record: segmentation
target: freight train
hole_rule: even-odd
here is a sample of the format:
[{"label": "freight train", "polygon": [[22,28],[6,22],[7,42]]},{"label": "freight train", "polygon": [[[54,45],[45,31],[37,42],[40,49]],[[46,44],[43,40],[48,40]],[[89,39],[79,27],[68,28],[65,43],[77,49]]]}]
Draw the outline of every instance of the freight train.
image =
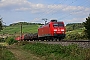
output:
[{"label": "freight train", "polygon": [[60,40],[65,38],[65,34],[66,30],[64,24],[64,22],[59,22],[56,20],[52,20],[46,24],[41,26],[38,28],[38,32],[33,34],[34,33],[30,33],[23,35],[20,37],[14,38],[17,40],[42,40],[40,41],[49,40]]}]

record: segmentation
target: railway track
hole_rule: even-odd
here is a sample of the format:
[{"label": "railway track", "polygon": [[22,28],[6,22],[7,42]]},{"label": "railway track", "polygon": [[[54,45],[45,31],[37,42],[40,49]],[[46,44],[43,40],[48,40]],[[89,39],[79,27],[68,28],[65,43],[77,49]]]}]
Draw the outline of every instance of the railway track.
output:
[{"label": "railway track", "polygon": [[29,42],[90,42],[90,40],[60,40],[62,41],[56,40],[58,41],[54,40],[53,41],[51,40],[46,40],[42,41],[40,40],[36,40],[30,41],[29,39]]},{"label": "railway track", "polygon": [[90,40],[62,40],[64,41],[59,41],[62,42],[90,42]]},{"label": "railway track", "polygon": [[72,40],[66,41],[68,40],[64,40],[62,41],[29,41],[27,42],[34,43],[38,43],[51,44],[59,44],[63,46],[66,46],[74,44],[78,45],[79,47],[86,48],[90,48],[90,41],[88,40]]}]

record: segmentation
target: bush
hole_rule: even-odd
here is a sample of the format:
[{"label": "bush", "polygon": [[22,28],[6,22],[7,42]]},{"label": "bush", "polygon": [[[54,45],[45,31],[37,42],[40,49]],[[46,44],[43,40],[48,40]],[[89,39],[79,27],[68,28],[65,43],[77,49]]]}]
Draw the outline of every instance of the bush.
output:
[{"label": "bush", "polygon": [[19,41],[16,41],[13,37],[9,37],[6,39],[6,43],[8,43],[10,45],[15,43]]},{"label": "bush", "polygon": [[80,38],[84,40],[88,40],[87,35],[88,34],[84,31],[80,34]]},{"label": "bush", "polygon": [[86,17],[86,21],[84,22],[83,23],[86,30],[85,33],[86,31],[88,39],[90,39],[90,17],[89,15],[87,19]]},{"label": "bush", "polygon": [[66,35],[65,40],[79,40],[80,38],[80,34],[77,32],[67,32]]},{"label": "bush", "polygon": [[87,40],[88,38],[87,39],[87,35],[84,31],[81,33],[77,33],[79,32],[70,31],[72,32],[68,32],[67,31],[66,36],[64,40]]},{"label": "bush", "polygon": [[0,38],[0,42],[5,42],[4,38]]}]

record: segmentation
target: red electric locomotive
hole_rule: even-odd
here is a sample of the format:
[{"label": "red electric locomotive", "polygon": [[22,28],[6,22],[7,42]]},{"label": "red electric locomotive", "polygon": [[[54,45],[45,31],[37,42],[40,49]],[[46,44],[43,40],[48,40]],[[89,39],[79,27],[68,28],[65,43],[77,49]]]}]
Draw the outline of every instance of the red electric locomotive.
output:
[{"label": "red electric locomotive", "polygon": [[64,38],[65,36],[66,28],[65,30],[64,22],[57,22],[57,20],[51,20],[50,22],[38,28],[38,33],[32,34],[28,34],[22,35],[22,39],[21,38],[20,36],[16,38],[15,39],[19,41],[19,40],[52,40],[56,39],[60,40]]},{"label": "red electric locomotive", "polygon": [[66,28],[65,30],[64,22],[57,22],[57,20],[51,20],[50,22],[42,26],[38,29],[38,38],[44,39],[48,39],[48,40],[52,39],[56,38],[54,39],[59,39],[60,40],[64,38],[65,36]]}]

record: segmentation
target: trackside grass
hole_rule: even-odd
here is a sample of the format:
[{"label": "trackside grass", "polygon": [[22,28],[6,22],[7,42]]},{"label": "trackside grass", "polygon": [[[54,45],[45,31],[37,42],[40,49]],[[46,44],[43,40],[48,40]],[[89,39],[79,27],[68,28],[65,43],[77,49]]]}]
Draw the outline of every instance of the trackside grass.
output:
[{"label": "trackside grass", "polygon": [[90,57],[90,49],[86,49],[80,48],[76,45],[73,44],[73,45],[66,46],[56,45],[45,44],[39,43],[34,43],[30,44],[31,43],[21,46],[23,50],[25,50],[32,53],[32,54],[36,54],[34,55],[39,56],[45,60],[88,60]]},{"label": "trackside grass", "polygon": [[6,49],[6,47],[0,45],[0,60],[17,60],[13,54],[9,51]]}]

